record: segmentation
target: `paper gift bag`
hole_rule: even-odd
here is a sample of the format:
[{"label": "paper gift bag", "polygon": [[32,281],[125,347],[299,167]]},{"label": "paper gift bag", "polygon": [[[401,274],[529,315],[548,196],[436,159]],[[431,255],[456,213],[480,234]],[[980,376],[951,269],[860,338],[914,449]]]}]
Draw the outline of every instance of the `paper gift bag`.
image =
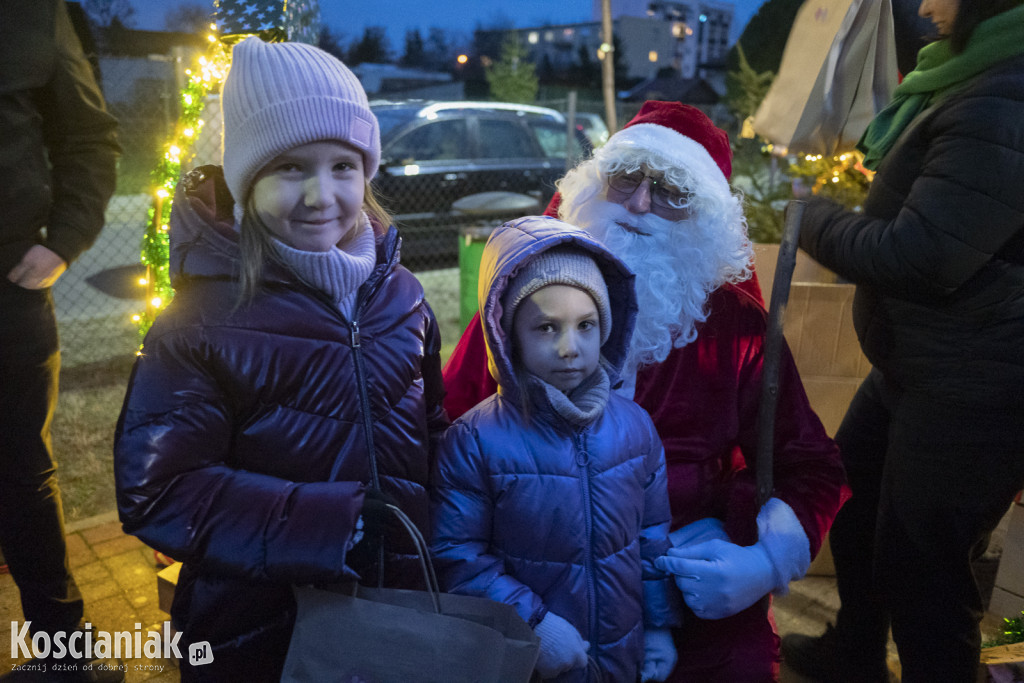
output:
[{"label": "paper gift bag", "polygon": [[422,683],[528,683],[539,653],[539,639],[510,605],[478,597],[440,593],[426,546],[415,525],[391,505],[415,540],[422,561],[427,591],[349,586],[330,589],[294,587],[297,615],[281,681],[289,682],[340,681],[347,683],[387,683],[410,680]]},{"label": "paper gift bag", "polygon": [[435,613],[428,592],[360,587],[354,596],[313,588],[295,588],[298,613],[282,681],[306,682],[331,680],[375,683],[406,681],[449,683],[510,683],[530,681],[540,645],[534,633],[511,606],[482,598],[449,594],[440,594],[440,613]]},{"label": "paper gift bag", "polygon": [[753,130],[785,152],[827,154],[852,150],[873,116],[888,103],[898,79],[891,1],[887,0],[806,0],[799,10],[785,47],[778,75],[753,118]]}]

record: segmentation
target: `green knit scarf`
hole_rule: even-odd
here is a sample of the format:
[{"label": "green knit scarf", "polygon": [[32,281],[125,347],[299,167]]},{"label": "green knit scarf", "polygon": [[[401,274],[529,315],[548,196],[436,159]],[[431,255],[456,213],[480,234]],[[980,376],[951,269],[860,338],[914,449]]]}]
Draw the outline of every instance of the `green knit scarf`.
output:
[{"label": "green knit scarf", "polygon": [[1023,4],[980,23],[973,32],[963,53],[952,54],[948,38],[925,45],[919,52],[916,66],[895,89],[890,103],[878,113],[866,129],[856,147],[866,155],[863,165],[869,169],[875,169],[903,131],[915,117],[934,102],[955,91],[969,80],[998,62],[1024,53],[1024,6]]}]

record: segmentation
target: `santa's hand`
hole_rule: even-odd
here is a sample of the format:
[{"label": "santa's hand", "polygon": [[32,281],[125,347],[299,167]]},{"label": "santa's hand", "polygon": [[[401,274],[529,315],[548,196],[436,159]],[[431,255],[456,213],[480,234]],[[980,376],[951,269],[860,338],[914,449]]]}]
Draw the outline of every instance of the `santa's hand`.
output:
[{"label": "santa's hand", "polygon": [[655,566],[673,574],[688,606],[700,617],[708,619],[725,618],[749,607],[771,591],[786,592],[789,581],[801,578],[810,564],[809,543],[806,534],[791,508],[780,499],[772,498],[764,505],[757,518],[759,541],[752,546],[743,547],[718,539],[673,549],[655,561]]},{"label": "santa's hand", "polygon": [[719,619],[733,615],[753,604],[771,590],[775,583],[772,565],[767,553],[758,545],[744,547],[716,539],[680,549],[670,549],[666,555],[656,559],[655,566],[675,575],[675,580],[687,604],[697,616],[707,619]]},{"label": "santa's hand", "polygon": [[641,675],[641,681],[665,681],[674,668],[677,661],[677,653],[670,630],[666,628],[662,629],[646,628],[644,634],[644,658]]},{"label": "santa's hand", "polygon": [[709,517],[701,519],[679,528],[669,534],[673,547],[680,548],[715,539],[731,541],[724,529],[722,521],[716,518]]}]

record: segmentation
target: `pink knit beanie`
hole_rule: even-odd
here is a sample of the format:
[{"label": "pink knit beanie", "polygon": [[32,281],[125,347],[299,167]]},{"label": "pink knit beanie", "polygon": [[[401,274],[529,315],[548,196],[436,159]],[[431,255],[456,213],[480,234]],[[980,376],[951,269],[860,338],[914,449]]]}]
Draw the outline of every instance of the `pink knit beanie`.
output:
[{"label": "pink knit beanie", "polygon": [[223,130],[223,163],[226,182],[236,202],[243,202],[254,178],[264,165],[283,152],[294,147],[322,140],[337,140],[349,143],[363,153],[366,179],[372,178],[378,169],[381,153],[378,121],[368,106],[366,93],[355,75],[339,60],[318,48],[300,42],[266,43],[256,37],[250,37],[233,46],[231,65],[222,90]]}]

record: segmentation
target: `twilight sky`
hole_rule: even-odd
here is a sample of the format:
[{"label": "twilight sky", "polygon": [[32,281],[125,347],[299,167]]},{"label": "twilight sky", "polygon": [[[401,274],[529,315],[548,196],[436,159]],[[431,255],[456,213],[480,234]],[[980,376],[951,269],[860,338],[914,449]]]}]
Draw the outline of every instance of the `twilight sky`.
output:
[{"label": "twilight sky", "polygon": [[[592,0],[444,0],[440,2],[428,0],[320,0],[322,19],[345,45],[361,35],[366,26],[386,26],[392,52],[401,52],[406,30],[419,28],[424,37],[430,27],[446,29],[453,37],[460,33],[469,41],[475,28],[486,28],[511,24],[517,27],[532,26],[553,23],[573,23],[591,20]],[[151,30],[163,30],[165,13],[174,7],[187,4],[209,7],[213,13],[213,0],[129,0],[135,9],[135,28]],[[736,9],[733,38],[737,38],[749,19],[761,5],[764,0],[731,0]]]}]

